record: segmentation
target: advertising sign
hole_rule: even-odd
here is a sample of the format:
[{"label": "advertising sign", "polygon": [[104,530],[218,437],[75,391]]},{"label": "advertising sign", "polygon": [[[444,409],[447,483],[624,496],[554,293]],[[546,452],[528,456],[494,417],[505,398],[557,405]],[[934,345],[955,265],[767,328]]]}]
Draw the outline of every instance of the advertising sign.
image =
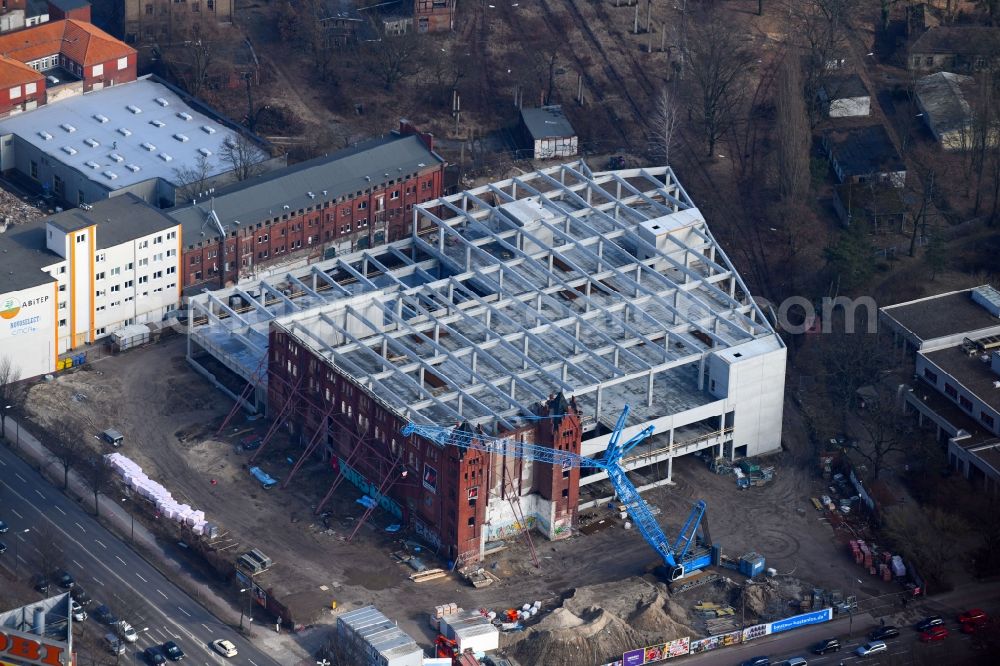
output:
[{"label": "advertising sign", "polygon": [[724,647],[735,645],[740,643],[742,639],[742,631],[735,631],[706,638],[690,642],[689,651],[690,654],[696,654]]},{"label": "advertising sign", "polygon": [[645,651],[642,649],[636,649],[624,653],[622,662],[624,666],[642,666],[645,661]]},{"label": "advertising sign", "polygon": [[667,644],[659,644],[644,648],[644,657],[645,661],[643,663],[648,664],[665,659],[667,651]]},{"label": "advertising sign", "polygon": [[762,637],[770,633],[770,624],[759,624],[747,628],[743,630],[742,639],[744,642]]},{"label": "advertising sign", "polygon": [[826,622],[832,620],[832,608],[826,608],[821,610],[794,616],[771,623],[771,628],[770,633],[779,633],[804,626]]},{"label": "advertising sign", "polygon": [[48,666],[63,666],[71,663],[71,657],[67,643],[46,639],[42,639],[38,636],[4,627],[0,631],[0,658],[7,659],[12,659],[21,664]]},{"label": "advertising sign", "polygon": [[47,310],[43,306],[51,297],[47,294],[41,294],[35,297],[23,299],[13,296],[0,297],[0,330],[11,336],[23,335],[36,332],[40,325],[47,324],[49,319],[43,316],[49,313],[53,305],[49,305]]},{"label": "advertising sign", "polygon": [[690,649],[690,637],[685,637],[683,638],[677,639],[667,644],[666,657],[671,658],[685,655],[689,653]]}]

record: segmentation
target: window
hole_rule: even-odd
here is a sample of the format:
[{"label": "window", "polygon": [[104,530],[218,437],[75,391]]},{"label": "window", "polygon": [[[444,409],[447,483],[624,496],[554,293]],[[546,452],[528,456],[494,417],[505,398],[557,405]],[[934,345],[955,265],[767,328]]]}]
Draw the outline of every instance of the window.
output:
[{"label": "window", "polygon": [[200,3],[196,1],[191,3],[191,8],[192,12],[200,12]]},{"label": "window", "polygon": [[993,428],[995,423],[993,416],[989,414],[984,411],[982,411],[980,415],[980,420],[986,425],[991,428]]},{"label": "window", "polygon": [[958,394],[957,393],[957,389],[948,383],[946,381],[944,388],[946,395],[956,400]]},{"label": "window", "polygon": [[150,277],[146,275],[142,275],[137,280],[138,284],[144,284],[148,282],[148,277]]},{"label": "window", "polygon": [[162,243],[163,241],[163,237],[161,236],[156,236],[154,239],[153,243],[156,244]]},{"label": "window", "polygon": [[138,261],[138,265],[139,267],[143,267],[148,265],[149,259],[147,258],[140,258]]},{"label": "window", "polygon": [[208,11],[214,11],[215,9],[215,0],[207,0],[206,5]]},{"label": "window", "polygon": [[59,327],[65,327],[66,325],[66,319],[60,319],[59,322]]},{"label": "window", "polygon": [[100,263],[105,261],[106,259],[106,254],[104,253],[99,253],[95,255],[95,262]]},{"label": "window", "polygon": [[177,271],[175,266],[171,266],[166,269],[166,274],[168,275],[173,274]]},{"label": "window", "polygon": [[19,85],[9,88],[9,95],[11,100],[19,98],[21,95],[21,88]]},{"label": "window", "polygon": [[[118,59],[117,64],[118,70],[122,70],[128,67],[128,57],[123,57]],[[151,10],[151,6],[148,6],[148,10]],[[147,13],[151,13],[151,11],[147,11]]]},{"label": "window", "polygon": [[171,257],[176,256],[177,250],[175,249],[171,249],[166,252],[166,257]]},{"label": "window", "polygon": [[971,401],[964,395],[959,397],[959,403],[961,407],[967,411],[971,411],[973,406]]},{"label": "window", "polygon": [[139,242],[138,248],[140,249],[144,249],[148,247],[148,240],[143,240]]},{"label": "window", "polygon": [[159,279],[163,277],[163,272],[161,271],[157,271],[153,273],[153,279]]},{"label": "window", "polygon": [[391,200],[395,200],[399,198],[400,193],[399,190],[394,190],[391,194]]},{"label": "window", "polygon": [[80,243],[85,242],[86,238],[86,234],[77,234],[76,237],[76,243]]},{"label": "window", "polygon": [[96,77],[98,76],[102,76],[104,71],[103,68],[103,64],[93,65],[92,72],[92,76]]},{"label": "window", "polygon": [[151,4],[146,4],[145,7],[145,13],[148,15],[153,15],[153,5]]},{"label": "window", "polygon": [[66,309],[67,303],[64,301],[60,302],[59,303],[57,308],[61,310]]},{"label": "window", "polygon": [[66,285],[64,284],[60,284],[59,287],[59,292],[65,292],[66,290]]},{"label": "window", "polygon": [[933,56],[927,56],[925,59],[925,65],[928,66],[933,66],[934,62],[934,60]]},{"label": "window", "polygon": [[30,95],[36,93],[37,89],[37,84],[33,82],[25,84],[25,95]]},{"label": "window", "polygon": [[153,261],[155,262],[162,261],[164,257],[164,253],[158,253],[153,256]]},{"label": "window", "polygon": [[169,240],[174,239],[178,236],[176,231],[171,231],[166,234],[166,239]]},{"label": "window", "polygon": [[106,308],[106,306],[104,305],[100,305],[95,308],[95,311],[104,311]]},{"label": "window", "polygon": [[128,262],[126,265],[125,269],[129,271],[131,271],[133,268],[133,264],[132,262]]},{"label": "window", "polygon": [[117,284],[110,286],[110,290],[113,294],[115,292],[119,292],[121,288],[121,285]]},{"label": "window", "polygon": [[121,267],[116,267],[111,269],[109,273],[111,276],[115,276],[120,275],[121,271]]},{"label": "window", "polygon": [[127,280],[124,284],[125,288],[129,288],[133,287],[133,281],[131,280]]},{"label": "window", "polygon": [[30,161],[30,175],[32,179],[38,180],[38,164],[34,161]]},{"label": "window", "polygon": [[475,517],[471,515],[468,519],[468,523],[467,523],[469,527],[474,527],[475,525]]},{"label": "window", "polygon": [[359,210],[363,210],[367,208],[367,201],[360,201],[357,206]]},{"label": "window", "polygon": [[95,278],[97,280],[101,280],[105,279],[105,272],[100,272],[96,273]]},{"label": "window", "polygon": [[65,265],[63,265],[59,267],[59,274],[65,274],[67,269]]},{"label": "window", "polygon": [[923,374],[926,379],[933,384],[936,384],[937,380],[937,374],[932,371],[928,368],[924,368]]}]

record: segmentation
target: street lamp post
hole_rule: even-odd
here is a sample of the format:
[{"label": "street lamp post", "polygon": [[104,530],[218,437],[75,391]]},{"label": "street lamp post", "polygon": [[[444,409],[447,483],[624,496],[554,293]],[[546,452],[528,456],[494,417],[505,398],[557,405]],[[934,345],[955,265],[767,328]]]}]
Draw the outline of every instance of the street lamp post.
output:
[{"label": "street lamp post", "polygon": [[14,542],[14,570],[15,578],[17,577],[17,573],[19,561],[19,557],[18,553],[19,549],[19,542],[23,540],[22,534],[26,534],[30,532],[30,528],[24,528],[20,533],[16,534],[16,539]]},{"label": "street lamp post", "polygon": [[[19,421],[15,421],[16,431],[16,442],[15,446],[19,449]],[[11,419],[9,410],[13,409],[14,405],[6,405],[4,410],[7,410],[7,417]]]},{"label": "street lamp post", "polygon": [[134,545],[134,515],[132,511],[131,506],[128,502],[128,498],[122,498],[122,502],[127,505],[126,506],[129,513],[131,526],[131,535],[130,540]]},{"label": "street lamp post", "polygon": [[[245,609],[244,605],[241,600],[240,608],[241,612],[239,628],[241,632],[244,630],[244,613]],[[239,591],[241,595],[242,595],[248,591],[248,588],[241,588]]]}]

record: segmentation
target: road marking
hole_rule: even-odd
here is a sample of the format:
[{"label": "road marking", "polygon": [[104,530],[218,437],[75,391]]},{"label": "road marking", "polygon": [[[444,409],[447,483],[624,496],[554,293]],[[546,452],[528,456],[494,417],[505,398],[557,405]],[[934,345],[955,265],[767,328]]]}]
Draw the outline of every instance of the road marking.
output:
[{"label": "road marking", "polygon": [[54,508],[59,511],[62,515],[66,516],[67,515],[65,511],[61,509],[58,505],[54,505]]},{"label": "road marking", "polygon": [[137,572],[137,577],[145,583],[148,583],[148,581],[139,574]]},{"label": "road marking", "polygon": [[188,617],[191,617],[191,614],[188,612],[182,607],[178,606],[178,609],[182,612]]},{"label": "road marking", "polygon": [[95,542],[102,547],[102,548],[107,549],[106,545],[104,544],[99,540],[95,539]]},{"label": "road marking", "polygon": [[45,496],[41,491],[36,488],[35,491],[43,500],[47,500]]},{"label": "road marking", "polygon": [[78,522],[75,522],[75,525],[79,528],[85,533],[86,533],[86,529]]},{"label": "road marking", "polygon": [[249,659],[247,661],[253,666],[259,666],[256,663]]},{"label": "road marking", "polygon": [[211,635],[212,631],[209,626],[203,623],[201,623],[201,626],[203,626],[207,632],[208,631]]},{"label": "road marking", "polygon": [[116,555],[115,557],[124,565],[127,566],[127,564],[123,559]]},{"label": "road marking", "polygon": [[168,599],[167,595],[164,594],[161,590],[157,589],[157,591],[164,599]]},{"label": "road marking", "polygon": [[19,561],[27,563],[27,560],[19,554],[18,554],[17,558]]},{"label": "road marking", "polygon": [[5,466],[7,466],[7,464],[1,460],[0,461],[0,465]]},{"label": "road marking", "polygon": [[23,516],[16,511],[15,509],[11,508],[10,511],[16,516],[20,519],[23,519]]},{"label": "road marking", "polygon": [[16,536],[21,542],[25,542],[25,539],[20,532]]},{"label": "road marking", "polygon": [[27,480],[22,476],[18,473],[15,472],[15,476],[20,480],[25,483],[27,483]]},{"label": "road marking", "polygon": [[99,584],[103,586],[104,586],[104,583],[100,580],[95,577],[93,577],[93,580]]},{"label": "road marking", "polygon": [[79,570],[82,570],[83,569],[83,565],[78,562],[74,559],[73,562]]}]

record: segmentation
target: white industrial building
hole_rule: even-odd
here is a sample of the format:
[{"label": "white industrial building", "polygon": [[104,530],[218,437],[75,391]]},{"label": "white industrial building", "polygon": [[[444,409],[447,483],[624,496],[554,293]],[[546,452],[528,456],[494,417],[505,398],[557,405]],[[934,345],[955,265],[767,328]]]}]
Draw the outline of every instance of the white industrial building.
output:
[{"label": "white industrial building", "polygon": [[59,359],[82,345],[92,343],[129,324],[161,320],[164,313],[178,305],[182,286],[179,279],[181,236],[179,223],[130,193],[82,209],[72,209],[28,224],[10,227],[0,235],[0,355],[12,358],[23,379],[53,372]]},{"label": "white industrial building", "polygon": [[[233,166],[220,158],[226,143],[236,141],[237,129],[198,102],[182,96],[175,89],[149,76],[132,82],[113,86],[54,102],[0,121],[0,172],[17,171],[60,200],[72,205],[91,203],[129,192],[160,208],[175,205],[179,190],[197,174],[205,189],[229,181]],[[267,166],[284,165],[284,158],[271,159],[261,151]]]},{"label": "white industrial building", "polygon": [[[241,386],[252,378],[259,388],[249,403],[263,404],[267,389],[262,373],[270,331],[280,329],[307,345],[401,418],[423,423],[480,425],[489,431],[513,430],[533,413],[529,406],[558,393],[574,398],[583,415],[583,455],[594,456],[605,450],[615,422],[626,403],[632,408],[623,439],[655,425],[655,436],[623,462],[629,470],[668,460],[666,477],[648,485],[670,481],[673,457],[705,449],[729,458],[770,453],[780,449],[786,349],[669,166],[593,173],[581,160],[497,182],[415,206],[414,234],[406,240],[295,269],[281,270],[231,288],[193,296],[188,361],[220,385]],[[202,364],[207,353],[238,376],[237,382],[217,376],[219,364]],[[584,477],[581,486],[604,478],[603,473]]]}]

